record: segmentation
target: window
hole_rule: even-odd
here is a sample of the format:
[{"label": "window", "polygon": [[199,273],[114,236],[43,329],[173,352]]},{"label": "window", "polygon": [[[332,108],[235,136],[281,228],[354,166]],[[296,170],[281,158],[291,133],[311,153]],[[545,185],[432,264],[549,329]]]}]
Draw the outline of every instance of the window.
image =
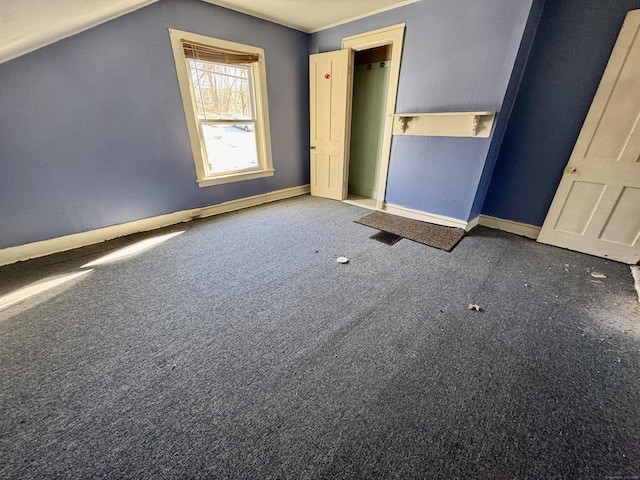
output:
[{"label": "window", "polygon": [[264,51],[258,48],[171,29],[170,35],[195,165],[198,183],[200,187],[273,175],[274,171],[272,167],[264,61]]}]

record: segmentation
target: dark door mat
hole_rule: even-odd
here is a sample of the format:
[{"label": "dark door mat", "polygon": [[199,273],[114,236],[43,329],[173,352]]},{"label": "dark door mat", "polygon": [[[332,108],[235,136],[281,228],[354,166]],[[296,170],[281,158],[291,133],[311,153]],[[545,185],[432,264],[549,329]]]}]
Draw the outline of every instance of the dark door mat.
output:
[{"label": "dark door mat", "polygon": [[400,241],[403,237],[390,232],[381,231],[368,238],[378,241],[387,245],[391,246]]},{"label": "dark door mat", "polygon": [[376,211],[356,221],[358,223],[386,232],[392,233],[407,239],[449,252],[455,247],[465,234],[465,230],[460,228],[442,226]]}]

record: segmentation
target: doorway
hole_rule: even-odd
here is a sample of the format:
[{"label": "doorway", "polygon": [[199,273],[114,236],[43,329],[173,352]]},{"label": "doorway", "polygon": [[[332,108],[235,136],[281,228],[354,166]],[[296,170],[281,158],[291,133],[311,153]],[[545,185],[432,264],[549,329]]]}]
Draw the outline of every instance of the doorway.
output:
[{"label": "doorway", "polygon": [[[353,110],[353,99],[354,63],[357,55],[365,70],[369,64],[373,71],[377,54],[385,57],[384,61],[378,61],[377,66],[384,81],[377,81],[375,98],[381,112],[374,122],[359,120],[355,128],[360,138],[373,137],[374,143],[363,148],[376,151],[372,154],[363,155],[368,159],[362,163],[357,159],[352,171],[354,178],[351,185],[352,201],[368,208],[383,210],[391,147],[391,142],[405,24],[400,24],[385,28],[349,37],[343,39],[341,50],[310,55],[310,186],[312,195],[345,201],[349,201],[349,160]],[[366,105],[370,101],[366,88],[358,88],[358,95],[364,92],[362,105]],[[354,153],[362,156],[364,150],[356,146]]]},{"label": "doorway", "polygon": [[389,44],[355,52],[353,66],[353,86],[351,116],[351,131],[349,151],[348,184],[347,201],[375,210],[377,196],[386,110],[386,101],[390,73],[392,46]]},{"label": "doorway", "polygon": [[[405,24],[403,23],[380,29],[344,38],[342,42],[342,49],[350,49],[353,53],[354,77],[350,112],[352,117],[358,114],[358,97],[370,104],[363,108],[379,109],[374,122],[367,118],[367,122],[356,125],[357,120],[350,120],[351,136],[356,135],[355,142],[349,146],[356,149],[348,154],[349,167],[348,194],[346,201],[368,208],[382,210],[384,205],[391,148],[392,133],[404,36]],[[362,142],[357,138],[360,134],[367,135],[375,141],[367,148],[376,150],[376,154],[366,154],[369,159],[362,163],[356,158],[356,165],[352,171],[351,162],[351,155],[363,155]],[[368,83],[372,85],[358,87],[356,83],[359,64],[367,71],[370,63],[373,71],[376,64],[379,71],[369,75],[362,76],[365,80],[369,77],[376,80]],[[351,180],[352,172],[355,176],[354,184]],[[370,98],[367,88],[372,87]],[[361,190],[361,183],[365,183],[365,189]],[[385,63],[382,68],[379,63]]]}]

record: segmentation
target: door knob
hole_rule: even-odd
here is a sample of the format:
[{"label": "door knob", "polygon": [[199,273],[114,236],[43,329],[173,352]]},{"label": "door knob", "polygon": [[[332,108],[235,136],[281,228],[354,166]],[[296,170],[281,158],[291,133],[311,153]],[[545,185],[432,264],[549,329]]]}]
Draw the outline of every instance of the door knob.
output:
[{"label": "door knob", "polygon": [[316,147],[312,145],[311,147],[310,145],[310,149],[312,150],[317,148]]}]

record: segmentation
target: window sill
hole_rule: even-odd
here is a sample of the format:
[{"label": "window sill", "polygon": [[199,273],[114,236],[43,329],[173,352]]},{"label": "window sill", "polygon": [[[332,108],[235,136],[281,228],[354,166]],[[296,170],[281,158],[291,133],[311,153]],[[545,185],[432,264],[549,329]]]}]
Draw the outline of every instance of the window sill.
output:
[{"label": "window sill", "polygon": [[273,176],[275,171],[274,169],[266,169],[264,170],[236,173],[206,178],[198,180],[198,184],[199,188],[241,181]]}]

